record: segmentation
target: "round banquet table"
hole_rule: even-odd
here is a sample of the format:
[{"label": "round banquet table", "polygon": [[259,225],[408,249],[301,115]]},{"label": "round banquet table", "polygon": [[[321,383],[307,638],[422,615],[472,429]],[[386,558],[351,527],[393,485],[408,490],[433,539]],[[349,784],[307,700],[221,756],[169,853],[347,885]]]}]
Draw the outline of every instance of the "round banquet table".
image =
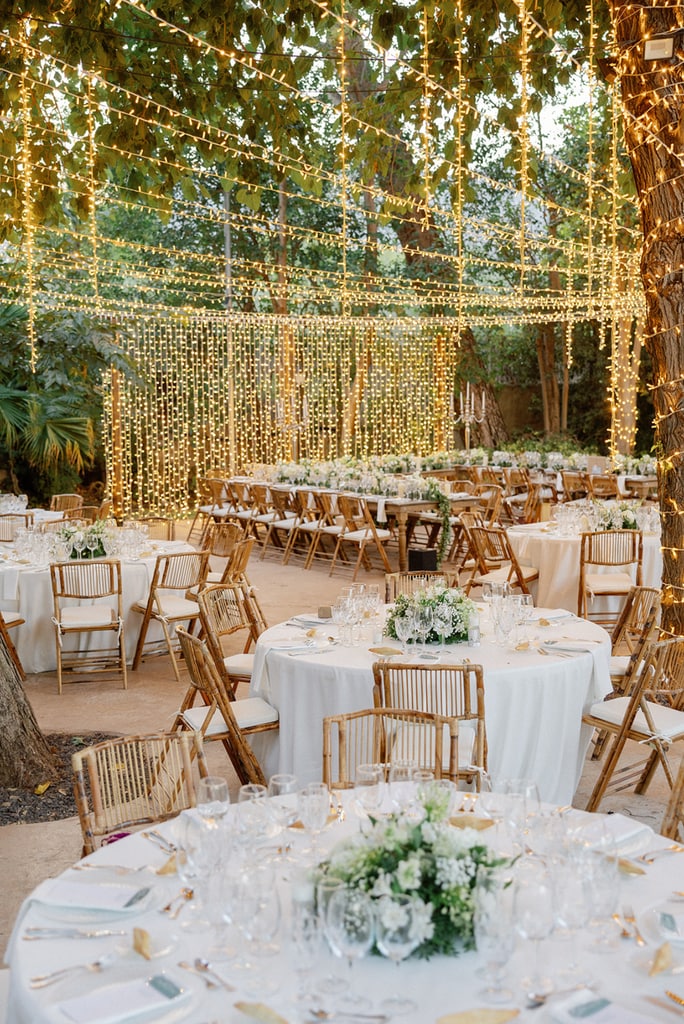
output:
[{"label": "round banquet table", "polygon": [[[323,1002],[320,996],[297,1005],[296,953],[289,938],[293,884],[300,882],[305,838],[301,830],[291,829],[288,839],[293,863],[277,873],[276,883],[282,912],[278,938],[280,951],[263,959],[262,977],[275,984],[271,994],[247,990],[230,961],[213,961],[214,970],[236,990],[206,989],[201,978],[180,968],[178,963],[208,956],[211,938],[207,930],[183,930],[184,910],[174,923],[159,909],[178,893],[181,884],[175,874],[158,874],[168,857],[139,833],[101,849],[86,860],[100,869],[85,872],[69,869],[56,879],[47,879],[25,901],[18,915],[5,957],[12,969],[7,1024],[115,1024],[153,1020],[161,1024],[184,1021],[194,1024],[245,1024],[249,1019],[234,1006],[239,1000],[265,1004],[289,1024],[301,1024],[312,1019],[306,1010]],[[647,970],[659,937],[647,929],[657,905],[681,915],[681,904],[671,901],[672,890],[681,885],[682,855],[663,855],[650,867],[629,862],[644,873],[622,875],[620,901],[632,904],[650,944],[642,951],[631,941],[618,939],[613,953],[591,951],[593,937],[583,930],[578,934],[579,959],[594,981],[596,994],[615,1000],[617,1015],[604,1019],[623,1023],[625,1006],[642,1015],[629,1021],[668,1021],[671,1011],[647,1003],[648,996],[664,999],[665,988],[683,992],[680,978],[666,974],[650,978]],[[392,994],[414,999],[419,1009],[396,1019],[408,1024],[433,1024],[443,1015],[486,1006],[479,992],[484,982],[476,973],[482,958],[474,950],[455,957],[405,961],[399,968],[387,960],[373,955],[353,965],[352,986],[374,1002],[368,1013],[380,1013],[380,1002]],[[549,1024],[553,1019],[554,1000],[541,1009],[526,1010],[522,979],[530,972],[533,949],[519,938],[506,974],[512,993],[505,1006],[520,1009],[520,1024]],[[142,1015],[125,1008],[125,987],[163,973],[184,992],[177,1005]],[[103,890],[121,886],[150,887],[150,894],[124,914],[91,910],[64,904],[64,884],[79,883],[92,888],[80,904],[101,902]],[[605,819],[622,856],[665,847],[666,841],[638,822],[615,815]],[[339,840],[352,835],[360,828],[351,793],[339,795],[347,813],[343,822],[336,818],[321,835],[321,857]],[[568,941],[559,936],[543,942],[543,968],[561,989],[565,983],[559,973],[568,962]],[[48,987],[32,989],[29,979],[64,967],[86,963],[113,953],[112,961],[99,973],[79,971]],[[161,947],[159,958],[146,961],[132,951],[133,927],[144,928]],[[29,928],[76,929],[123,933],[92,938],[58,934],[27,942]],[[344,973],[344,965],[324,949],[315,967],[314,978]],[[498,827],[476,833],[482,841],[500,850]],[[77,997],[91,1005],[67,1016],[61,1005]],[[173,840],[175,822],[162,824],[158,830]],[[678,965],[684,957],[684,945],[678,943],[673,956]],[[570,811],[575,823],[590,817],[581,811]],[[136,874],[124,874],[127,868],[143,868]],[[235,804],[229,810],[228,820],[236,813]],[[254,857],[263,856],[255,845]]]},{"label": "round banquet table", "polygon": [[[537,567],[540,579],[530,582],[529,588],[539,606],[564,608],[577,613],[580,563],[580,535],[560,535],[552,524],[536,523],[509,527],[507,531],[513,550],[520,563]],[[662,558],[659,534],[643,532],[643,552],[642,585],[660,589],[662,578]],[[608,598],[593,602],[597,609],[615,611],[619,608],[616,598]]]},{"label": "round banquet table", "polygon": [[[0,554],[0,610],[20,613],[26,623],[12,629],[12,638],[25,671],[29,674],[56,670],[55,632],[52,619],[54,613],[51,581],[49,568],[28,565],[12,560],[8,552]],[[122,576],[122,599],[124,615],[125,643],[128,660],[133,657],[143,616],[130,610],[133,603],[147,600],[157,554],[194,550],[183,541],[164,542],[152,542],[145,556],[135,560],[121,558]],[[91,633],[87,640],[93,649],[112,640]],[[148,634],[149,640],[162,639],[163,634],[158,623],[152,622]],[[77,642],[75,637],[64,639],[65,649]]]},{"label": "round banquet table", "polygon": [[[465,644],[449,645],[439,657],[456,663],[466,658],[484,667],[485,711],[489,772],[495,777],[534,778],[544,801],[560,804],[570,803],[578,784],[592,731],[580,721],[585,708],[611,691],[609,670],[610,640],[604,629],[568,614],[536,609],[527,630],[532,644],[524,651],[495,645],[483,616],[481,647],[472,649]],[[351,712],[374,706],[372,663],[379,657],[368,649],[375,644],[346,647],[328,642],[328,635],[335,639],[339,631],[332,623],[317,627],[318,649],[306,650],[304,629],[286,622],[264,632],[257,643],[250,692],[267,700],[279,710],[280,730],[252,736],[252,745],[267,777],[276,772],[294,773],[302,784],[322,778],[322,719],[330,715]],[[538,643],[565,638],[589,641],[590,651],[540,655]]]}]

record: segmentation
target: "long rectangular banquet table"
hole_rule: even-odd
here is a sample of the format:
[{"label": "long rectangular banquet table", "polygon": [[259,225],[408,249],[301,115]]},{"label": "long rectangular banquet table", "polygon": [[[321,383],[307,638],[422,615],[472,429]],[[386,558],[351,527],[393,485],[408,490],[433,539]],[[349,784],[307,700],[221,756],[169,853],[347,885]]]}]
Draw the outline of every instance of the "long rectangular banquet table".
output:
[{"label": "long rectangular banquet table", "polygon": [[[544,611],[537,609],[530,628],[531,645],[524,651],[495,645],[486,617],[482,621],[483,638],[480,648],[471,648],[463,644],[451,645],[441,659],[456,662],[466,659],[483,665],[489,770],[494,776],[533,778],[537,782],[543,800],[560,804],[570,803],[580,777],[592,731],[580,721],[585,708],[611,691],[609,671],[610,643],[608,634],[600,627],[561,612],[561,618],[544,619]],[[367,642],[355,648],[329,642],[328,636],[336,640],[339,632],[332,623],[317,627],[319,648],[306,650],[303,629],[284,623],[263,632],[256,647],[250,694],[262,697],[279,709],[280,730],[252,737],[252,744],[267,777],[274,772],[294,772],[301,784],[320,779],[322,767],[322,719],[328,715],[351,712],[373,706],[373,662],[379,657],[369,649],[376,645]],[[538,642],[564,638],[589,640],[587,652],[541,654]]]},{"label": "long rectangular banquet table", "polygon": [[[0,610],[19,612],[26,621],[12,630],[12,638],[25,671],[30,674],[51,671],[56,668],[55,631],[52,621],[53,601],[49,568],[28,565],[12,560],[8,552],[2,554],[0,562]],[[142,615],[131,611],[132,604],[147,599],[157,554],[193,550],[184,541],[150,542],[148,553],[135,560],[122,558],[122,591],[126,652],[129,659],[133,657],[142,620]],[[150,623],[149,640],[163,638],[157,623]],[[89,640],[94,650],[98,644],[111,642],[90,634]],[[65,638],[65,647],[76,641]]]},{"label": "long rectangular banquet table", "polygon": [[[256,979],[257,990],[247,986],[231,960],[212,962],[212,968],[236,990],[207,989],[203,978],[178,966],[210,958],[211,929],[184,930],[184,913],[174,923],[159,909],[178,894],[181,884],[175,873],[159,874],[169,858],[139,833],[97,851],[84,862],[98,867],[88,872],[70,869],[40,885],[22,904],[5,956],[12,970],[7,1024],[71,1024],[59,1004],[76,996],[96,998],[95,1008],[78,1018],[81,1024],[99,1024],[145,1020],[221,1024],[244,1024],[250,1019],[235,1007],[240,1002],[265,1005],[288,1024],[312,1021],[309,1008],[326,1004],[324,995],[297,1001],[299,960],[291,937],[291,905],[299,890],[306,838],[301,829],[291,829],[288,838],[291,862],[277,872],[276,885],[282,913],[276,954],[259,959],[263,966]],[[654,927],[656,908],[664,908],[681,919],[681,904],[673,900],[672,891],[680,887],[684,854],[664,854],[651,865],[629,861],[640,874],[623,874],[619,905],[632,904],[649,944],[642,950],[630,939],[618,939],[611,952],[597,952],[589,928],[578,933],[579,962],[592,979],[595,995],[616,1001],[614,1022],[623,1022],[627,1007],[646,1021],[671,1021],[671,1013],[645,1001],[649,996],[665,1000],[666,988],[684,994],[681,976],[667,972],[651,978],[648,972],[660,939]],[[350,977],[354,990],[373,1001],[366,1013],[381,1013],[381,1001],[389,996],[411,997],[419,1008],[399,1018],[407,1024],[436,1024],[450,1014],[468,1009],[486,1013],[482,994],[482,956],[473,950],[454,957],[436,956],[428,961],[412,959],[397,966],[382,957],[370,956],[355,964]],[[100,900],[100,893],[115,886],[149,887],[150,893],[123,913],[105,913],[49,901],[51,886],[79,882],[92,887],[91,903]],[[568,998],[560,993],[542,1009],[527,1009],[523,979],[531,973],[533,945],[518,938],[505,978],[512,992],[504,1005],[519,1012],[520,1024],[550,1024],[555,1004]],[[184,989],[179,1003],[146,1015],[126,1013],[118,986],[160,975]],[[638,852],[666,846],[665,840],[635,823],[575,812],[582,819],[605,819],[616,838],[622,836],[618,851],[635,859]],[[321,858],[337,843],[359,832],[352,793],[339,796],[346,810],[345,820],[334,819],[321,836]],[[563,989],[562,969],[567,966],[569,942],[562,935],[545,940],[542,949],[543,970]],[[113,957],[100,972],[81,970],[46,988],[31,988],[30,979],[64,967],[89,963],[102,956]],[[344,975],[344,964],[323,948],[313,971],[313,985],[334,974]],[[160,955],[148,962],[132,951],[134,926],[147,931]],[[27,942],[30,928],[104,931],[99,939],[56,935]],[[498,828],[477,833],[483,842],[499,850]],[[163,823],[158,830],[169,839],[177,838],[176,821]],[[684,949],[681,941],[673,945],[675,968],[683,963]],[[262,861],[269,855],[256,844],[251,853],[253,861]],[[273,991],[267,995],[258,989],[260,977]],[[233,804],[226,819],[230,824],[239,809]],[[239,946],[240,935],[230,937]],[[142,869],[125,875],[126,869]]]},{"label": "long rectangular banquet table", "polygon": [[[530,583],[530,590],[538,604],[545,607],[558,607],[577,612],[580,562],[580,535],[562,535],[553,524],[536,523],[509,527],[507,532],[519,563],[534,566],[539,570],[539,579]],[[662,578],[662,557],[659,534],[643,532],[642,585],[660,589]],[[616,599],[603,599],[612,611]]]}]

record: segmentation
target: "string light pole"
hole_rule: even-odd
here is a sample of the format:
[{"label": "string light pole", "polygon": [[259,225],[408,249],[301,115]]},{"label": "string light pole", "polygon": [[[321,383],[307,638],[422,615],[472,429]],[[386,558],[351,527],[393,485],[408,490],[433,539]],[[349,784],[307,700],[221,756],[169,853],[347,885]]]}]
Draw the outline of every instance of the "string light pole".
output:
[{"label": "string light pole", "polygon": [[472,391],[469,381],[466,385],[465,401],[463,392],[459,392],[459,414],[455,418],[455,424],[463,423],[464,433],[465,450],[470,451],[471,431],[472,424],[479,424],[483,422],[485,418],[486,406],[486,393],[483,388],[481,393],[479,405],[480,411],[478,416],[477,411],[474,388]]},{"label": "string light pole", "polygon": [[308,424],[308,401],[305,393],[300,398],[297,392],[301,391],[305,382],[303,374],[297,373],[295,377],[295,388],[284,398],[276,398],[276,424],[280,432],[289,438],[290,459],[298,462],[301,454],[301,436]]}]

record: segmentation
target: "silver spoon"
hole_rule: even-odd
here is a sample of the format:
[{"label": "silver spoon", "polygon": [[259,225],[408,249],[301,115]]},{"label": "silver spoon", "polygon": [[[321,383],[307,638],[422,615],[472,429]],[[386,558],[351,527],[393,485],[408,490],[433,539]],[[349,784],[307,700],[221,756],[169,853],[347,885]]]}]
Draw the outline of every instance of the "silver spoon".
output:
[{"label": "silver spoon", "polygon": [[194,966],[197,972],[204,975],[207,981],[210,977],[215,985],[219,985],[228,991],[235,991],[234,987],[218,975],[213,969],[209,962],[199,957],[194,960]]},{"label": "silver spoon", "polygon": [[177,966],[201,977],[205,983],[206,987],[211,990],[221,987],[214,981],[211,978],[207,977],[205,973],[198,970],[190,963],[186,961],[180,961]]}]

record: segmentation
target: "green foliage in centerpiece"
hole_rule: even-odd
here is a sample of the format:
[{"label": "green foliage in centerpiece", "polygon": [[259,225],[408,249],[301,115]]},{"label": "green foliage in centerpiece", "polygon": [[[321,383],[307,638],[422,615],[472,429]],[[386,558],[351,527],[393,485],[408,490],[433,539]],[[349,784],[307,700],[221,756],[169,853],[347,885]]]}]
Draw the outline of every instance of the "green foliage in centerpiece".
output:
[{"label": "green foliage in centerpiece", "polygon": [[[105,520],[99,520],[85,527],[75,524],[67,524],[59,530],[59,537],[67,544],[72,545],[70,559],[86,559],[103,558],[106,554],[103,539],[106,524]],[[74,542],[83,540],[83,547],[80,554]]]},{"label": "green foliage in centerpiece", "polygon": [[371,817],[368,830],[338,844],[319,868],[320,876],[340,879],[347,885],[368,893],[376,902],[377,913],[391,912],[392,896],[407,895],[414,901],[414,937],[419,943],[413,955],[424,959],[436,954],[452,955],[473,947],[473,890],[479,865],[494,866],[503,862],[482,841],[481,834],[471,829],[459,829],[450,825],[447,818],[450,795],[437,783],[427,784],[422,796],[407,811],[376,820]]},{"label": "green foliage in centerpiece", "polygon": [[429,643],[437,643],[443,640],[447,643],[457,643],[467,640],[469,618],[476,609],[476,605],[457,588],[449,588],[442,585],[432,585],[410,595],[400,594],[397,598],[393,609],[388,616],[385,628],[385,635],[398,640],[395,621],[420,606],[431,606],[436,620],[443,621],[442,625],[433,627],[425,640]]},{"label": "green foliage in centerpiece", "polygon": [[599,518],[598,529],[603,530],[638,529],[638,523],[636,513],[636,506],[626,501],[610,502],[596,503]]}]

